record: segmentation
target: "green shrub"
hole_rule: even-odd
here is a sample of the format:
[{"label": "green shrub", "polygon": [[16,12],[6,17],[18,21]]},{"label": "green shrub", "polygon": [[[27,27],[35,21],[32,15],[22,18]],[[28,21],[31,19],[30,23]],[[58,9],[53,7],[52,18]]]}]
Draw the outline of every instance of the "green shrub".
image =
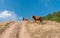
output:
[{"label": "green shrub", "polygon": [[56,12],[55,12],[51,14],[47,14],[49,15],[43,17],[44,20],[50,20],[60,22],[60,11]]}]

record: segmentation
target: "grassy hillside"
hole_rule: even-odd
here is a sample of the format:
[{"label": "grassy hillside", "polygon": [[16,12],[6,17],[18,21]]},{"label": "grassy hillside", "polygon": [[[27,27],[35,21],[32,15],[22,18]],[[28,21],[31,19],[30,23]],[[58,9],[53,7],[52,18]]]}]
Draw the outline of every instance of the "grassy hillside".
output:
[{"label": "grassy hillside", "polygon": [[[60,38],[60,23],[56,22],[55,24],[55,21],[47,21],[43,22],[46,24],[41,24],[33,23],[28,23],[27,27],[29,32],[31,33],[32,38]],[[45,22],[46,22],[47,23],[45,23]]]},{"label": "grassy hillside", "polygon": [[49,15],[42,17],[45,19],[43,20],[48,20],[60,22],[60,11],[56,12],[55,12],[51,14],[47,14]]},{"label": "grassy hillside", "polygon": [[8,21],[4,22],[0,22],[0,34],[6,29],[11,25],[8,25],[14,22],[12,21]]},{"label": "grassy hillside", "polygon": [[[34,38],[60,38],[60,23],[53,21],[44,21],[43,20],[44,24],[39,23],[41,24],[39,24],[33,21],[28,21],[28,22],[26,26],[27,30],[29,33],[30,35],[31,33],[31,37]],[[10,25],[15,23],[12,22],[3,22],[2,24],[1,22],[0,30],[0,34],[6,30],[8,28],[10,27],[8,26],[12,26]],[[14,36],[14,38],[16,34],[15,33],[17,30],[16,28],[14,31]],[[23,24],[24,23],[20,24],[18,22],[17,26],[20,26]],[[21,30],[21,28],[19,27],[18,30]],[[17,37],[19,35],[18,33]],[[16,31],[15,32],[15,30],[16,30]],[[18,32],[19,34],[19,31]]]}]

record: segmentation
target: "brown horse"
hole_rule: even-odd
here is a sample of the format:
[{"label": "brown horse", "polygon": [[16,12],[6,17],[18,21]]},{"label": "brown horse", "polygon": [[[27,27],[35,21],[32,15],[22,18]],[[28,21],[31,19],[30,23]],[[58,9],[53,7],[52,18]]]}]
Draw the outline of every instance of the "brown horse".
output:
[{"label": "brown horse", "polygon": [[28,21],[28,18],[23,18],[23,21]]},{"label": "brown horse", "polygon": [[42,23],[43,21],[42,17],[36,16],[32,16],[32,18],[36,21],[34,22],[39,21]]}]

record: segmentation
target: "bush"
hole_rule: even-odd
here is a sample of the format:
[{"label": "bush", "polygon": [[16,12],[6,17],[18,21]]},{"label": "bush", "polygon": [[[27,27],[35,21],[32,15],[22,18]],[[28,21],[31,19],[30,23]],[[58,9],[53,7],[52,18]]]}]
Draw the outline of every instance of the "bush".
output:
[{"label": "bush", "polygon": [[50,20],[60,22],[60,11],[56,12],[52,13],[54,14],[48,14],[48,15],[43,17],[45,21],[46,20]]}]

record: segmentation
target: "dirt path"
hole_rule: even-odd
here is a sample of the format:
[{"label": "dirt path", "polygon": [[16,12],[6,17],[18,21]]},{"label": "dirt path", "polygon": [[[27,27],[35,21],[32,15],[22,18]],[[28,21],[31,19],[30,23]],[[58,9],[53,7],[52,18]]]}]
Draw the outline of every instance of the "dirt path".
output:
[{"label": "dirt path", "polygon": [[10,38],[10,35],[12,37],[14,30],[17,26],[18,23],[14,23],[16,24],[11,25],[8,29],[3,32],[0,38]]},{"label": "dirt path", "polygon": [[1,34],[0,38],[31,38],[31,37],[26,27],[27,23],[28,22],[17,22],[13,24]]},{"label": "dirt path", "polygon": [[26,27],[27,24],[29,24],[25,21],[23,22],[22,23],[22,24],[19,35],[19,38],[31,38],[31,37]]}]

